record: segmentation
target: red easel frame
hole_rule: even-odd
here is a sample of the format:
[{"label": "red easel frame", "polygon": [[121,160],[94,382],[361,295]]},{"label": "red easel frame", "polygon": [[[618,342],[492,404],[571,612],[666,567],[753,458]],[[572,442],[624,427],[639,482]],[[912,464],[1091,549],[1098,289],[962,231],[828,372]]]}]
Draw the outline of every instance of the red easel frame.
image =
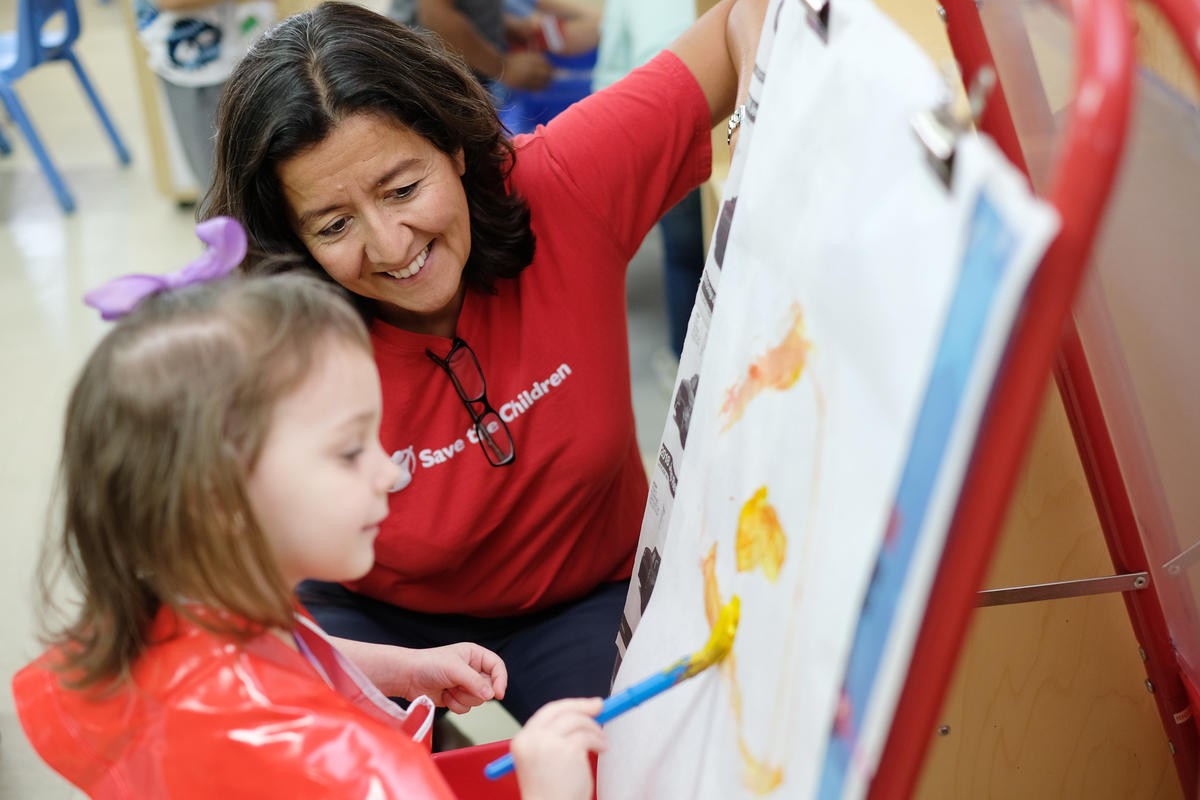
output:
[{"label": "red easel frame", "polygon": [[[1150,565],[1138,529],[1139,516],[1130,497],[1101,404],[1100,393],[1090,371],[1079,329],[1072,323],[1065,330],[1055,374],[1115,568],[1119,572],[1150,571]],[[1154,591],[1124,593],[1124,599],[1135,633],[1144,652],[1147,676],[1154,688],[1154,697],[1162,724],[1175,751],[1175,766],[1186,796],[1194,796],[1200,786],[1200,733],[1195,715],[1195,689],[1177,661],[1162,604]],[[1200,76],[1200,5],[1186,0],[1156,0],[1156,4],[1182,44],[1196,74]]]},{"label": "red easel frame", "polygon": [[[976,447],[889,737],[869,795],[873,800],[911,796],[963,642],[974,603],[992,553],[1051,366],[1061,392],[1113,562],[1118,572],[1145,572],[1149,567],[1135,516],[1079,334],[1069,315],[1120,159],[1131,108],[1133,65],[1132,32],[1122,0],[1075,0],[1069,4],[1076,28],[1077,98],[1085,96],[1097,102],[1073,103],[1048,197],[1062,215],[1063,229],[1039,269],[1010,343]],[[1146,668],[1163,725],[1173,746],[1178,777],[1188,797],[1197,789],[1198,738],[1196,725],[1187,722],[1190,689],[1176,661],[1162,607],[1153,590],[1123,594],[1133,627],[1146,654]],[[968,0],[944,0],[949,37],[968,84],[983,66],[995,67],[976,5]],[[1193,66],[1200,75],[1200,6],[1186,0],[1156,0],[1188,52]],[[996,91],[980,124],[1014,163],[1028,172],[1004,94]]]},{"label": "red easel frame", "polygon": [[[1062,227],[1031,282],[993,389],[967,474],[885,748],[869,794],[873,800],[911,796],[975,606],[975,599],[993,552],[1057,350],[1114,178],[1124,143],[1131,104],[1133,80],[1132,29],[1122,0],[1074,0],[1070,6],[1077,32],[1076,98],[1086,92],[1097,101],[1089,104],[1074,103],[1048,197],[1061,215]],[[992,56],[977,12],[971,0],[944,0],[949,37],[963,67],[963,79],[968,85],[983,66],[992,67]],[[995,92],[981,123],[1013,163],[1025,165],[1002,91]]]}]

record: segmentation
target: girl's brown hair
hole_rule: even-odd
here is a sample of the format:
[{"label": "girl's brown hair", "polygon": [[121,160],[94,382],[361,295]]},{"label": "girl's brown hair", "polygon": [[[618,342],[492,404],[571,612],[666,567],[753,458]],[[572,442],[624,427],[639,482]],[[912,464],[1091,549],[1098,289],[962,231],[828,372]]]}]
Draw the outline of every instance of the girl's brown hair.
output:
[{"label": "girl's brown hair", "polygon": [[[106,335],[86,362],[69,398],[56,497],[61,511],[43,556],[40,578],[48,642],[61,646],[65,680],[80,689],[123,677],[145,646],[150,624],[162,606],[170,607],[210,629],[241,636],[264,627],[292,627],[292,588],[285,585],[248,501],[243,482],[261,453],[276,402],[299,385],[317,354],[332,338],[370,352],[369,338],[360,319],[335,286],[300,274],[274,277],[234,278],[161,293],[145,300]],[[64,573],[78,591],[79,606],[72,618],[54,624],[56,585]],[[218,613],[192,614],[194,606]]]}]

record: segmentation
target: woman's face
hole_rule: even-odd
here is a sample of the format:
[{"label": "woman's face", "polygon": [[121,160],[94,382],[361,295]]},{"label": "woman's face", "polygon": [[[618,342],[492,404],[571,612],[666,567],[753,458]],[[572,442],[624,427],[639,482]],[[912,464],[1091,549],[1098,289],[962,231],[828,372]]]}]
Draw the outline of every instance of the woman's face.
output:
[{"label": "woman's face", "polygon": [[465,289],[462,276],[470,250],[469,210],[461,177],[465,170],[464,155],[448,156],[419,135],[383,116],[363,113],[346,118],[321,143],[276,166],[293,228],[314,258],[336,282],[357,295],[376,301],[379,318],[411,331],[452,336]]}]

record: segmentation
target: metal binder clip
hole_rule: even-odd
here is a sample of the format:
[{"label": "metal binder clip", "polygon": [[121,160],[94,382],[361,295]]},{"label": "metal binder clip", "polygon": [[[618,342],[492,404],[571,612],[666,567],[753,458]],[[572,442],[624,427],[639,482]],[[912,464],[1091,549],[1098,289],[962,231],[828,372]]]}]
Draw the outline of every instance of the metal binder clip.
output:
[{"label": "metal binder clip", "polygon": [[808,23],[824,43],[828,41],[829,30],[830,8],[831,0],[801,0],[806,9]]},{"label": "metal binder clip", "polygon": [[914,114],[911,124],[916,135],[926,149],[929,162],[943,183],[949,186],[952,178],[955,152],[959,137],[976,124],[981,117],[986,104],[987,97],[996,82],[994,70],[983,66],[976,75],[968,92],[969,116],[965,118],[955,114],[949,101],[936,108]]}]

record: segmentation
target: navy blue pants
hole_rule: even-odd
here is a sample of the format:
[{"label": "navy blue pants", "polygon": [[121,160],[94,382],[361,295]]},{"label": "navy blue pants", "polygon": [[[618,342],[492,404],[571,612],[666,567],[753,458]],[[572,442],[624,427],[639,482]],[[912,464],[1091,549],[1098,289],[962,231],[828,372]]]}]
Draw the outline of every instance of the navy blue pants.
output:
[{"label": "navy blue pants", "polygon": [[438,647],[464,641],[475,642],[497,653],[507,665],[509,684],[502,705],[522,724],[546,702],[567,697],[604,697],[609,694],[616,656],[615,640],[629,582],[606,583],[578,601],[525,615],[495,618],[413,612],[350,591],[338,584],[305,580],[297,589],[301,602],[328,634],[346,639],[414,648]]}]

